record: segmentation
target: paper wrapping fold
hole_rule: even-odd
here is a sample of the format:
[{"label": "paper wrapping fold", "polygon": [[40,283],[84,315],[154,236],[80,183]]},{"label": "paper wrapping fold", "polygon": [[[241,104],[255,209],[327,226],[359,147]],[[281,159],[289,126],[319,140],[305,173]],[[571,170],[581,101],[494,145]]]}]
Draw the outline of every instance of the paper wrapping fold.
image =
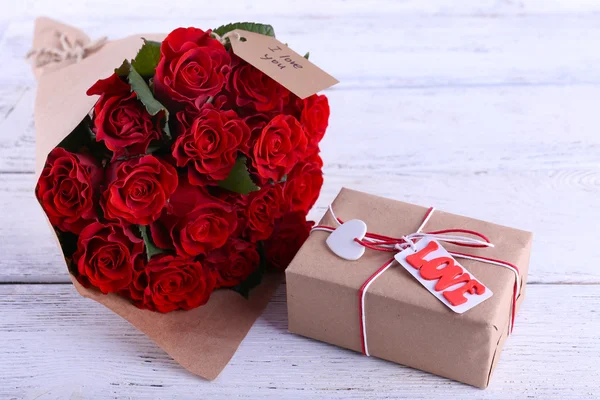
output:
[{"label": "paper wrapping fold", "polygon": [[[249,301],[232,291],[222,290],[214,292],[206,305],[189,311],[178,311],[165,314],[138,309],[127,300],[114,294],[104,295],[93,289],[85,289],[71,276],[73,283],[81,295],[95,300],[118,314],[148,336],[180,364],[191,372],[204,378],[213,380],[223,370],[255,321],[259,317],[281,281],[281,275],[266,275],[262,284],[251,291]],[[109,42],[77,64],[70,60],[60,63],[49,64],[42,68],[34,68],[38,83],[34,114],[36,133],[36,181],[40,174],[49,152],[77,127],[96,102],[97,96],[91,97],[86,95],[87,89],[98,80],[110,76],[123,60],[133,58],[143,43],[141,37],[153,40],[162,40],[166,35],[149,34],[132,36]],[[86,35],[77,29],[46,18],[38,18],[36,22],[32,48],[59,46],[57,33],[64,32],[72,39],[84,44],[90,40]]]},{"label": "paper wrapping fold", "polygon": [[[463,314],[456,314],[436,298],[399,265],[388,270],[368,288],[365,310],[368,344],[371,355],[480,387],[486,388],[509,330],[509,317],[515,277],[509,269],[461,258],[460,263],[495,293],[492,297]],[[360,352],[361,348],[358,301],[358,291],[367,278],[390,258],[390,254],[367,249],[364,255],[357,261],[346,261],[333,254],[325,244],[328,233],[317,231],[312,233],[286,271],[289,330],[295,333]],[[517,301],[517,308],[524,298],[532,237],[531,233],[437,210],[424,228],[425,232],[454,228],[467,229],[483,233],[495,244],[494,248],[478,249],[472,248],[466,249],[444,243],[447,249],[501,260],[514,264],[520,269],[522,291]],[[396,237],[414,232],[421,223],[427,208],[346,189],[342,189],[332,205],[336,215],[343,220],[358,219],[365,221],[370,232]],[[321,221],[322,225],[335,226],[331,216],[327,213]]]}]

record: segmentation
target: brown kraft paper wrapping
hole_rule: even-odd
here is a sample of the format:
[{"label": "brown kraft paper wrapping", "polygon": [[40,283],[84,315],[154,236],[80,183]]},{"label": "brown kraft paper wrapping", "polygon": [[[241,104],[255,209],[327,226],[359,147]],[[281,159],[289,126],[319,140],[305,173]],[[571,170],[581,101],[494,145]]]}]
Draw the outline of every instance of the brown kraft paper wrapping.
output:
[{"label": "brown kraft paper wrapping", "polygon": [[[514,273],[503,267],[466,259],[459,259],[460,263],[493,292],[493,296],[463,314],[456,314],[429,292],[403,268],[398,264],[388,270],[370,286],[366,296],[365,309],[368,344],[371,355],[482,388],[487,387],[510,327],[509,317],[515,279]],[[387,253],[368,249],[358,261],[347,261],[335,255],[326,245],[327,232],[315,231],[310,236],[286,271],[289,330],[294,333],[360,352],[361,346],[358,299],[359,287],[391,256]],[[517,310],[524,298],[532,237],[531,233],[437,210],[424,228],[424,232],[455,228],[473,230],[486,235],[495,246],[494,248],[465,248],[443,243],[446,249],[505,261],[518,267],[521,275],[521,291],[517,301]],[[428,208],[342,188],[332,206],[337,216],[344,221],[359,219],[365,221],[370,232],[397,237],[414,232],[421,223]],[[333,218],[327,212],[319,224],[335,227]]]},{"label": "brown kraft paper wrapping", "polygon": [[[207,305],[188,311],[177,311],[165,314],[138,309],[127,300],[114,294],[104,295],[97,290],[84,288],[71,276],[74,286],[81,295],[97,301],[125,319],[149,337],[176,361],[192,373],[207,379],[215,379],[225,367],[252,326],[264,309],[281,281],[281,275],[266,275],[262,284],[251,291],[249,301],[231,290],[219,290],[213,293]],[[75,129],[96,103],[97,96],[87,96],[86,91],[96,81],[110,76],[123,60],[133,58],[143,43],[142,37],[152,40],[162,40],[166,35],[149,34],[131,36],[120,40],[110,41],[97,51],[77,63],[72,60],[47,65],[42,68],[34,68],[38,83],[34,115],[36,134],[36,181],[39,176],[50,151]],[[83,45],[89,42],[89,37],[77,29],[47,18],[38,18],[36,22],[32,48],[58,47],[58,32],[65,33],[70,39]]]}]

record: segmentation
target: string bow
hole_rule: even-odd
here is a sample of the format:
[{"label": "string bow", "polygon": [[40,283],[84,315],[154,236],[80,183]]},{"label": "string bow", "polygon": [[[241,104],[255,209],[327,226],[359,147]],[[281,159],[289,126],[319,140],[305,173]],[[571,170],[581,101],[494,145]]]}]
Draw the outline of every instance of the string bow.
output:
[{"label": "string bow", "polygon": [[[396,238],[369,232],[362,238],[354,238],[354,241],[367,248],[378,251],[397,253],[409,247],[415,249],[415,243],[426,238],[459,246],[475,248],[490,248],[494,246],[486,236],[478,232],[464,229],[449,229],[430,232],[421,232],[435,211],[432,206],[427,212],[420,226],[415,232]],[[365,281],[359,290],[359,315],[362,352],[369,357],[366,326],[365,305],[365,298],[369,286],[389,268],[395,264],[395,257],[387,261]],[[503,267],[512,271],[515,276],[511,312],[509,319],[511,333],[514,325],[516,303],[520,290],[520,277],[518,268],[514,265],[504,261],[452,251],[447,251],[454,257],[474,260]],[[329,233],[334,232],[336,228],[324,225],[316,225],[310,231],[324,231]],[[335,215],[330,204],[328,210],[338,227],[344,222]],[[467,234],[475,237],[460,235]]]}]

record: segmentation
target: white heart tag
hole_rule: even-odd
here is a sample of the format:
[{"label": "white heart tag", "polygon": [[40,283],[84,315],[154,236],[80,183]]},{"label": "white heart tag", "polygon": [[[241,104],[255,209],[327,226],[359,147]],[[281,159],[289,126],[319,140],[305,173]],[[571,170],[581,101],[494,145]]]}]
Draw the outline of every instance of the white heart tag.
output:
[{"label": "white heart tag", "polygon": [[353,240],[357,238],[362,240],[365,236],[367,232],[367,225],[361,220],[354,219],[343,223],[332,232],[326,240],[326,243],[331,250],[338,256],[344,259],[352,261],[357,260],[365,253],[365,247]]}]

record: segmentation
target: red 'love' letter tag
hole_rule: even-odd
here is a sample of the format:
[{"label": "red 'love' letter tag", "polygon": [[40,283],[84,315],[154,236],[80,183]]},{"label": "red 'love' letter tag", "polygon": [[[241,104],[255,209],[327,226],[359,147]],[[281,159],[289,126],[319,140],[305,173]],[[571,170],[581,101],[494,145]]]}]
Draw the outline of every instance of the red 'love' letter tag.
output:
[{"label": "red 'love' letter tag", "polygon": [[408,248],[395,255],[395,259],[428,290],[452,310],[457,313],[463,313],[479,304],[493,295],[492,291],[475,278],[467,271],[436,241],[432,239],[422,239],[415,245],[415,249]]}]

